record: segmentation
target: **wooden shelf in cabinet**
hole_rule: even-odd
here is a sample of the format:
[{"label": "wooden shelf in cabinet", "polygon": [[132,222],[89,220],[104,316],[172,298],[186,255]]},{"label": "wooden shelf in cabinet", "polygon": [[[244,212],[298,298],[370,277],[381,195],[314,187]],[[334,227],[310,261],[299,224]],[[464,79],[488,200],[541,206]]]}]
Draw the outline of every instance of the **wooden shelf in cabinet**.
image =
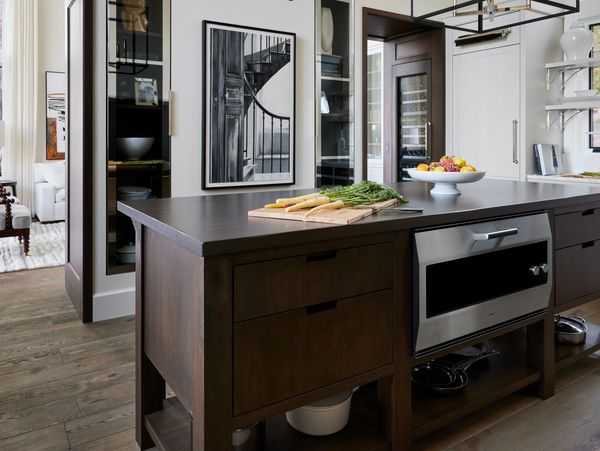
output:
[{"label": "wooden shelf in cabinet", "polygon": [[469,384],[460,392],[450,396],[437,396],[413,388],[413,438],[419,438],[435,430],[447,425],[472,412],[531,384],[539,380],[542,373],[528,365],[527,361],[526,338],[525,331],[521,329],[486,342],[488,348],[498,350],[500,354],[489,358],[486,364],[482,363],[474,366],[469,370]]},{"label": "wooden shelf in cabinet", "polygon": [[556,344],[555,353],[555,367],[557,370],[569,365],[580,359],[600,350],[600,325],[587,322],[588,330],[585,343],[578,345],[570,345]]},{"label": "wooden shelf in cabinet", "polygon": [[347,426],[341,431],[330,436],[316,437],[305,435],[293,429],[287,422],[284,414],[267,420],[266,425],[266,444],[265,451],[278,451],[282,450],[291,451],[339,451],[344,450],[363,451],[386,451],[390,449],[389,443],[384,436],[382,431],[378,427],[378,407],[376,389],[374,383],[363,387],[354,394],[352,401],[350,418]]},{"label": "wooden shelf in cabinet", "polygon": [[157,448],[162,451],[183,451],[192,449],[192,422],[186,410],[176,397],[164,400],[163,406],[163,410],[150,414],[145,417],[145,425]]}]

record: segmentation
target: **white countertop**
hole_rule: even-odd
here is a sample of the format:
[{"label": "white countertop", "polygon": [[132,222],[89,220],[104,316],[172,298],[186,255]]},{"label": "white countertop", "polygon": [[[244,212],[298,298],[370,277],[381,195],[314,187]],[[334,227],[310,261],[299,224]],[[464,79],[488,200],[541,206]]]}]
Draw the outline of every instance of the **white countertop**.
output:
[{"label": "white countertop", "polygon": [[600,178],[579,178],[573,177],[551,176],[531,175],[527,175],[527,181],[531,182],[546,183],[576,185],[600,185]]}]

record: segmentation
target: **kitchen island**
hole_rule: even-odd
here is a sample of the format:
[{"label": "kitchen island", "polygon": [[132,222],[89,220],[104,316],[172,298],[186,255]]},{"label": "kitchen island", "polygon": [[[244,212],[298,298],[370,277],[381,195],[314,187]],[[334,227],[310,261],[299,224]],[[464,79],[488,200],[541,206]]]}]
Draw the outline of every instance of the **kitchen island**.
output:
[{"label": "kitchen island", "polygon": [[[249,218],[247,212],[279,198],[306,193],[302,191],[223,195],[119,203],[119,210],[132,218],[136,229],[136,437],[141,450],[156,445],[159,449],[230,450],[232,431],[266,420],[266,450],[409,449],[413,440],[517,390],[531,385],[542,399],[553,395],[555,370],[600,349],[600,327],[591,324],[585,344],[567,347],[553,345],[553,314],[589,301],[600,295],[596,274],[600,266],[600,188],[485,180],[471,185],[461,185],[461,197],[433,198],[424,183],[403,183],[393,187],[407,198],[411,207],[423,207],[423,214],[380,212],[350,226]],[[423,355],[413,354],[413,236],[414,230],[546,212],[553,230],[553,289],[547,309]],[[442,398],[425,395],[411,388],[410,371],[415,365],[467,346],[485,342],[503,352],[478,374],[460,394]],[[292,430],[285,421],[284,412],[357,386],[364,386],[355,394],[349,426],[331,437],[309,437]],[[177,396],[165,399],[165,382]]]}]

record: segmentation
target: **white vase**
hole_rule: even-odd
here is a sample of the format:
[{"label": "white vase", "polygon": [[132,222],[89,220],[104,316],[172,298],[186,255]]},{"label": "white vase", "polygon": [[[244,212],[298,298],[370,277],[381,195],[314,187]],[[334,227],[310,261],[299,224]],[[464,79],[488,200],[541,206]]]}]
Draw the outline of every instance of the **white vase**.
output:
[{"label": "white vase", "polygon": [[334,37],[334,25],[332,12],[330,8],[321,7],[321,49],[323,54],[332,55],[332,48]]},{"label": "white vase", "polygon": [[576,61],[589,58],[589,55],[594,43],[594,39],[592,31],[587,28],[582,22],[574,22],[568,31],[563,34],[560,40],[560,43],[568,61]]}]

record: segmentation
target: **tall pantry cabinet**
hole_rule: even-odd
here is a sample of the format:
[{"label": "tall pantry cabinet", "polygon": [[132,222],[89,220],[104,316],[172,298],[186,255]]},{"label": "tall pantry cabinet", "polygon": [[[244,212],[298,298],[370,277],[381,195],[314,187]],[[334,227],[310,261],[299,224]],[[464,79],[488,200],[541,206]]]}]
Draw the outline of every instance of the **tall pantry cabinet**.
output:
[{"label": "tall pantry cabinet", "polygon": [[[456,39],[466,33],[452,30],[447,31],[446,49],[447,61],[447,153],[461,156],[481,170],[487,171],[487,177],[512,180],[526,180],[526,175],[533,172],[533,145],[537,143],[560,144],[560,135],[556,130],[546,129],[545,114],[545,63],[562,56],[558,43],[562,30],[562,20],[548,20],[519,27],[508,28],[505,37],[490,41],[461,46],[456,44]],[[496,18],[495,26],[516,22],[513,15]],[[527,15],[526,11],[514,14]]]}]

